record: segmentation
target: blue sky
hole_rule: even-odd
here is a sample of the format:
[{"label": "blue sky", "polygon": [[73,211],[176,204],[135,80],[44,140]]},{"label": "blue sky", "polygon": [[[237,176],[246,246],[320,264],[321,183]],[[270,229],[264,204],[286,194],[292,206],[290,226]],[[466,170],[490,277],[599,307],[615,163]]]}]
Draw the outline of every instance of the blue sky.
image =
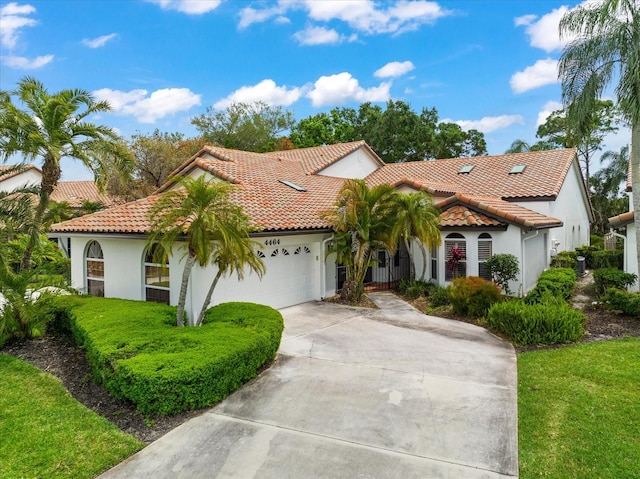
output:
[{"label": "blue sky", "polygon": [[[206,107],[223,108],[233,101],[262,101],[291,110],[298,120],[335,107],[356,107],[367,100],[383,105],[388,99],[407,101],[415,111],[436,106],[441,118],[485,132],[490,155],[502,153],[516,137],[534,143],[537,126],[549,112],[560,107],[561,93],[557,78],[557,62],[563,45],[556,32],[560,17],[580,2],[548,0],[442,1],[383,1],[295,0],[287,1],[145,0],[35,0],[0,3],[0,89],[11,90],[24,75],[35,76],[52,92],[67,88],[83,88],[110,102],[114,111],[93,120],[117,129],[124,136],[161,130],[196,135],[189,119],[206,111]],[[92,175],[80,165],[66,160],[63,164],[63,180],[90,179]],[[607,139],[605,149],[617,150],[630,139],[627,129]]]}]

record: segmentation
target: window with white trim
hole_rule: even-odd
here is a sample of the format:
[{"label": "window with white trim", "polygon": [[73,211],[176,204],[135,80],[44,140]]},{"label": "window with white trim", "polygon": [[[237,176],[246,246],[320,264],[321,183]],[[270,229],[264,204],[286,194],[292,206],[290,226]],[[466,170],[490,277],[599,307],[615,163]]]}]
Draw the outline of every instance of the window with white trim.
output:
[{"label": "window with white trim", "polygon": [[[445,261],[446,265],[445,270],[445,280],[450,281],[458,277],[466,277],[466,239],[461,233],[451,233],[445,237]],[[455,257],[459,260],[454,261]]]},{"label": "window with white trim", "polygon": [[431,264],[431,276],[430,276],[432,280],[437,281],[438,279],[438,247],[434,245],[430,248]]},{"label": "window with white trim", "polygon": [[100,297],[104,297],[104,258],[102,249],[100,245],[97,241],[93,240],[86,246],[85,260],[86,282],[86,290],[89,295]]},{"label": "window with white trim", "polygon": [[481,233],[478,239],[478,276],[488,281],[492,280],[491,274],[487,270],[485,267],[485,263],[492,255],[492,238],[490,234],[486,233]]},{"label": "window with white trim", "polygon": [[145,300],[166,304],[170,304],[170,287],[169,264],[167,255],[163,247],[158,244],[152,244],[146,251],[144,259],[144,273],[145,295]]}]

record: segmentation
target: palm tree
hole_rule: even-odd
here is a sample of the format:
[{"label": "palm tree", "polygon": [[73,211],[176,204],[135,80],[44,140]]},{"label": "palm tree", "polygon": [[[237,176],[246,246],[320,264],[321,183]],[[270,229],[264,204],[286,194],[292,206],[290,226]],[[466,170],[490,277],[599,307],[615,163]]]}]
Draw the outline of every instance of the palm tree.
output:
[{"label": "palm tree", "polygon": [[602,154],[600,159],[601,163],[608,161],[608,165],[601,170],[603,176],[611,185],[611,189],[615,187],[619,188],[621,184],[627,179],[629,162],[629,146],[627,144],[621,148],[619,152],[609,150]]},{"label": "palm tree", "polygon": [[[61,176],[60,161],[64,158],[76,159],[92,170],[99,184],[103,184],[107,174],[114,168],[121,171],[128,171],[131,163],[131,154],[115,132],[110,128],[88,122],[86,118],[93,114],[111,110],[107,101],[96,102],[90,93],[82,89],[63,90],[51,95],[40,82],[31,77],[23,77],[14,92],[0,92],[0,157],[5,162],[14,154],[20,154],[26,162],[41,161],[42,181],[38,204],[34,214],[31,232],[31,240],[22,258],[22,269],[29,269],[31,265],[31,256],[41,229],[50,196]],[[12,94],[26,107],[22,110],[12,102]]]},{"label": "palm tree", "polygon": [[374,252],[383,248],[389,251],[395,250],[396,246],[392,232],[398,192],[389,185],[379,185],[369,188],[362,179],[346,180],[335,203],[335,209],[324,213],[336,232],[333,249],[347,269],[346,278],[341,293],[342,299],[352,302],[359,302],[364,290],[363,284],[367,269],[371,264]]},{"label": "palm tree", "polygon": [[429,248],[440,243],[439,217],[441,213],[434,207],[431,196],[421,190],[407,194],[398,194],[396,200],[396,209],[395,222],[393,228],[393,234],[396,239],[402,238],[409,255],[411,269],[410,274],[411,280],[415,279],[415,264],[409,243],[410,238],[417,239],[423,258],[422,280],[424,279],[427,263],[427,256],[425,245]]},{"label": "palm tree", "polygon": [[50,202],[46,211],[43,217],[43,224],[46,230],[48,230],[52,224],[61,222],[73,218],[75,213],[73,209],[67,201],[60,201],[58,202]]},{"label": "palm tree", "polygon": [[218,270],[211,284],[195,325],[198,326],[202,324],[213,293],[220,278],[227,273],[231,274],[236,273],[238,280],[243,280],[246,267],[261,278],[267,270],[262,260],[256,253],[256,248],[260,248],[261,244],[249,238],[250,226],[249,217],[245,215],[239,206],[232,205],[236,207],[227,212],[224,224],[220,224],[215,232],[213,241],[214,247],[211,263],[217,266]]},{"label": "palm tree", "polygon": [[[184,326],[184,313],[187,289],[191,271],[195,263],[204,268],[211,262],[219,266],[218,275],[212,282],[211,294],[220,276],[228,271],[236,271],[242,277],[243,261],[261,275],[264,271],[264,266],[247,250],[252,248],[252,243],[248,238],[248,219],[239,206],[231,202],[229,196],[233,187],[229,184],[206,179],[204,175],[195,179],[187,177],[177,179],[178,188],[169,191],[160,195],[149,211],[151,230],[148,240],[149,246],[158,242],[169,255],[178,240],[183,240],[186,247],[186,260],[182,276],[177,313],[177,326]],[[203,309],[206,309],[211,297],[209,293]],[[189,325],[196,324],[191,318]]]},{"label": "palm tree", "polygon": [[[562,85],[563,99],[568,112],[567,118],[580,131],[584,128],[606,88],[616,81],[615,91],[618,107],[624,119],[630,124],[632,133],[631,148],[632,183],[634,187],[632,194],[633,206],[637,210],[640,206],[640,5],[636,0],[603,0],[602,2],[584,4],[567,13],[560,22],[560,33],[562,37],[577,37],[564,48],[559,65],[559,75]],[[640,265],[640,214],[636,213],[634,223],[636,232],[637,260]]]}]

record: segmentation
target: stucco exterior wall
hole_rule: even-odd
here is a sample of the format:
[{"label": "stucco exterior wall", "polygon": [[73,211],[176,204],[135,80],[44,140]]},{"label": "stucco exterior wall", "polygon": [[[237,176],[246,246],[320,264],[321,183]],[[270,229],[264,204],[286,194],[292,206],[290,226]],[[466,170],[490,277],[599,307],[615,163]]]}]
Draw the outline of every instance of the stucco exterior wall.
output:
[{"label": "stucco exterior wall", "polygon": [[572,251],[577,247],[590,243],[590,226],[588,204],[582,184],[582,177],[577,162],[574,161],[555,201],[534,201],[518,202],[516,204],[548,216],[554,217],[563,221],[563,227],[549,229],[550,249],[555,247],[556,252],[565,251]]},{"label": "stucco exterior wall", "polygon": [[349,179],[363,179],[375,170],[379,168],[378,162],[369,154],[363,149],[359,149],[348,155],[317,173],[318,175],[335,177]]},{"label": "stucco exterior wall", "polygon": [[[626,238],[627,236],[626,245],[626,271],[629,273],[634,273],[640,277],[640,275],[637,258],[637,248],[635,226],[632,222],[631,224],[627,225]],[[640,291],[640,285],[639,287],[640,279],[629,289],[633,291]]]},{"label": "stucco exterior wall", "polygon": [[38,186],[41,184],[42,176],[40,172],[33,169],[28,170],[23,172],[5,180],[0,183],[0,191],[5,192],[10,192],[26,186]]}]

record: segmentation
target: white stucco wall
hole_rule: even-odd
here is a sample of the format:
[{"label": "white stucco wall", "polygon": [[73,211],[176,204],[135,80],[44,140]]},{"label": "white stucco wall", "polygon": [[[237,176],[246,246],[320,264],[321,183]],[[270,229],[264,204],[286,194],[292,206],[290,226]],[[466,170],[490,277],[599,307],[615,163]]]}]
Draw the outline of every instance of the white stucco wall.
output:
[{"label": "white stucco wall", "polygon": [[[320,300],[330,294],[335,294],[335,255],[325,263],[325,269],[321,267],[322,256],[321,251],[322,242],[329,234],[304,234],[255,238],[263,247],[264,261],[267,271],[261,280],[255,273],[245,272],[244,280],[238,281],[237,276],[223,276],[218,283],[211,301],[211,306],[222,302],[235,301],[249,301],[280,308],[311,300]],[[146,240],[109,237],[71,236],[71,264],[72,286],[82,292],[86,292],[85,252],[87,244],[96,239],[102,248],[104,257],[104,286],[105,296],[144,301],[144,270],[143,263]],[[190,317],[199,313],[210,285],[217,271],[214,266],[201,267],[197,265],[192,269],[185,307]],[[177,304],[185,261],[184,248],[178,244],[169,260],[170,292],[171,304]],[[275,258],[270,255],[275,249],[279,249],[279,255]],[[294,253],[300,246],[299,255]],[[285,248],[288,254],[284,257]]]},{"label": "white stucco wall", "polygon": [[[635,274],[640,277],[640,275],[637,258],[637,248],[635,228],[634,222],[626,226],[626,238],[627,238],[625,247],[626,259],[626,272]],[[633,291],[640,291],[639,279],[633,286],[628,289]]]},{"label": "white stucco wall", "polygon": [[[562,227],[550,229],[550,240],[557,240],[557,252],[564,251],[572,251],[577,247],[590,243],[590,228],[588,204],[582,184],[582,177],[577,162],[573,162],[555,201],[538,201],[516,202],[521,206],[551,217],[559,219],[564,223]],[[551,249],[554,242],[550,242]]]},{"label": "white stucco wall", "polygon": [[22,187],[33,186],[37,186],[41,185],[42,175],[38,170],[30,169],[5,180],[0,183],[0,191],[5,192],[10,192]]},{"label": "white stucco wall", "polygon": [[365,150],[361,148],[348,155],[317,173],[318,175],[336,177],[348,179],[363,179],[371,173],[380,167],[377,161]]}]

